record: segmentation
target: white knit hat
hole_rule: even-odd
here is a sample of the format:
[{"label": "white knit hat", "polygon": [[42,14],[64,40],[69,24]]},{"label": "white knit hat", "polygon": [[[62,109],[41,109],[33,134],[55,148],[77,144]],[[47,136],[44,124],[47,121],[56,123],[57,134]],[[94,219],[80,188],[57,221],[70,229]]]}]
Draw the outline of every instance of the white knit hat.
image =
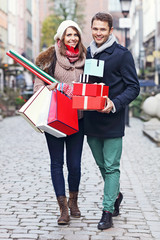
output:
[{"label": "white knit hat", "polygon": [[60,41],[65,30],[69,27],[75,27],[78,31],[80,34],[81,36],[82,32],[80,28],[77,23],[71,20],[66,20],[62,22],[59,26],[57,30],[57,32],[55,36],[54,37],[55,42],[57,39],[60,39]]}]

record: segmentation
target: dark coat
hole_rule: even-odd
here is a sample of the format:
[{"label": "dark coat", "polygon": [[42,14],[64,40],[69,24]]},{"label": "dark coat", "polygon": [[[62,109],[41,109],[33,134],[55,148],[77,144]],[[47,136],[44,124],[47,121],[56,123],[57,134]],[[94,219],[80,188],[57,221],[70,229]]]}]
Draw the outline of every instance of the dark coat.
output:
[{"label": "dark coat", "polygon": [[[93,77],[92,75],[91,82],[102,82],[109,86],[109,97],[113,102],[116,109],[115,113],[110,112],[109,114],[105,113],[100,113],[96,111],[84,111],[85,130],[85,134],[92,136],[100,137],[105,138],[115,138],[124,136],[125,122],[125,106],[127,105],[137,97],[139,93],[140,89],[133,58],[129,50],[115,42],[111,47],[107,48],[103,51],[95,56],[94,59],[105,60],[104,71],[104,77]],[[91,58],[90,48],[88,48],[87,55],[87,59]]]}]

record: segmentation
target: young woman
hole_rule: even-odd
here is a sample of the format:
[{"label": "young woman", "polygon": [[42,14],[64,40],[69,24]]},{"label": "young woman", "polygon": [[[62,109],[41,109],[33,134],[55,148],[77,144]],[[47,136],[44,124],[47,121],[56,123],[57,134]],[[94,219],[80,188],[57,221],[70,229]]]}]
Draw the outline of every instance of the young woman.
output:
[{"label": "young woman", "polygon": [[[78,111],[79,125],[79,132],[69,136],[62,138],[57,138],[47,133],[45,133],[51,160],[51,173],[52,181],[55,192],[60,209],[61,214],[58,220],[59,225],[63,224],[68,224],[70,219],[68,209],[69,207],[71,216],[80,218],[81,214],[77,204],[78,194],[81,175],[81,158],[84,135],[83,128],[83,113]],[[36,65],[48,73],[65,86],[68,90],[72,88],[72,81],[79,81],[79,77],[83,72],[84,64],[85,62],[86,50],[82,43],[81,38],[82,31],[77,24],[73,21],[69,20],[64,20],[60,25],[54,38],[56,42],[55,45],[50,47],[46,50],[40,53],[36,60]],[[68,172],[69,199],[67,203],[65,188],[65,183],[63,171],[64,157],[64,144],[66,148],[66,160]],[[42,80],[36,78],[34,86],[35,93],[41,86],[45,84]],[[59,87],[56,82],[48,86],[49,89],[52,90]]]}]

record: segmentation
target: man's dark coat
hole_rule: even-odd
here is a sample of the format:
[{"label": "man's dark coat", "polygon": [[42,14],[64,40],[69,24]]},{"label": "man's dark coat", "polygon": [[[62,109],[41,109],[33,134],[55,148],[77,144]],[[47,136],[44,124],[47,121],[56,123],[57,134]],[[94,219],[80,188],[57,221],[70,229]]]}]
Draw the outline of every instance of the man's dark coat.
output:
[{"label": "man's dark coat", "polygon": [[[96,111],[84,111],[85,134],[92,136],[100,137],[105,138],[115,138],[124,136],[125,122],[125,107],[138,96],[140,90],[139,83],[136,72],[134,61],[132,55],[128,49],[120,45],[115,42],[111,47],[107,48],[99,54],[95,55],[94,59],[105,60],[104,69],[104,73],[103,77],[91,77],[91,82],[102,82],[109,86],[109,97],[113,102],[116,109],[115,113],[110,112],[109,114],[105,113],[101,113]],[[90,46],[87,51],[87,59],[91,59]]]}]

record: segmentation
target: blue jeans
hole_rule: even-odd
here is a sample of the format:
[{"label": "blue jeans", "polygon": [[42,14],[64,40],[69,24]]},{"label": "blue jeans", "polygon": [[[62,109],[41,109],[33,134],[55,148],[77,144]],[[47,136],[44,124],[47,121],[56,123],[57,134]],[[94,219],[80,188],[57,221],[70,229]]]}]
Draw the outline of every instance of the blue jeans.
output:
[{"label": "blue jeans", "polygon": [[73,192],[77,192],[79,189],[80,180],[81,176],[81,159],[83,144],[84,136],[83,123],[83,119],[79,120],[79,132],[76,133],[72,135],[62,138],[57,138],[47,133],[45,133],[46,138],[50,155],[51,163],[51,176],[54,189],[57,197],[60,196],[65,196],[65,183],[63,171],[64,159],[64,144],[66,147],[66,160],[68,172],[68,179],[69,191]]}]

